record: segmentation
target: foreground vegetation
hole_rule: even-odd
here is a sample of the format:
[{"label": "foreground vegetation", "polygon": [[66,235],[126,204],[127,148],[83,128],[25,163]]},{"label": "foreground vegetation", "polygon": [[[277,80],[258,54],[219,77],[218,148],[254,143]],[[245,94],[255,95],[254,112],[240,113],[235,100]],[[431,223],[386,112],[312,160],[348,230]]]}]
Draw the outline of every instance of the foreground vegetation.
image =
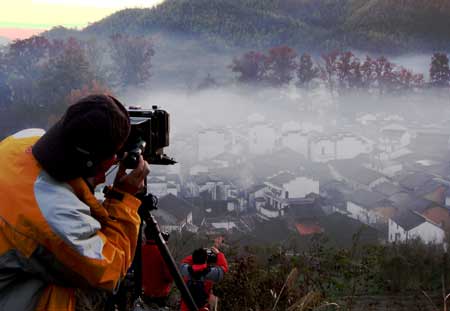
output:
[{"label": "foreground vegetation", "polygon": [[361,245],[356,236],[352,248],[340,248],[329,245],[324,238],[316,237],[309,241],[309,246],[303,252],[295,252],[274,246],[268,247],[232,248],[227,251],[231,263],[229,272],[222,283],[215,290],[215,294],[221,298],[220,310],[308,310],[327,305],[332,310],[336,310],[336,304],[343,310],[350,310],[360,296],[388,296],[395,295],[401,297],[412,295],[416,300],[429,301],[430,307],[444,300],[432,301],[430,297],[438,296],[448,287],[450,263],[441,246],[423,245],[420,241],[411,241],[407,244],[377,245]]}]

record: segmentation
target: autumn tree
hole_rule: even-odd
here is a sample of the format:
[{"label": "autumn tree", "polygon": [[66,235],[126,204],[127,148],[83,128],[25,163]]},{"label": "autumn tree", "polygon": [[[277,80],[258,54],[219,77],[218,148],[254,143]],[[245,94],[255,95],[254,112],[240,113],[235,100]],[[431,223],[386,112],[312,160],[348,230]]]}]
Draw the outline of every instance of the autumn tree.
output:
[{"label": "autumn tree", "polygon": [[34,36],[27,39],[14,41],[9,47],[4,57],[4,64],[7,74],[7,82],[11,89],[12,93],[12,101],[17,105],[23,105],[30,106],[38,104],[36,96],[36,83],[40,78],[42,74],[42,69],[46,62],[48,61],[51,47],[51,43],[46,38],[39,36]]},{"label": "autumn tree", "polygon": [[376,65],[376,61],[371,58],[372,57],[366,56],[366,58],[360,67],[361,77],[361,88],[370,92],[376,81],[376,73],[375,69]]},{"label": "autumn tree", "polygon": [[281,47],[276,47],[269,50],[269,54],[266,58],[266,67],[267,69],[266,74],[268,82],[274,86],[280,86],[288,84],[292,80],[296,70],[296,60],[297,54],[295,50],[287,46],[279,46]]},{"label": "autumn tree", "polygon": [[450,78],[449,59],[445,53],[435,53],[432,57],[430,69],[429,71],[430,75],[430,84],[434,87],[448,87],[450,84]]},{"label": "autumn tree", "polygon": [[117,83],[122,86],[132,85],[133,86],[138,86],[148,81],[151,76],[152,58],[155,54],[152,40],[147,37],[136,37],[120,34],[116,34],[111,36],[109,41],[111,57],[114,66],[112,76],[117,78]]},{"label": "autumn tree", "polygon": [[397,92],[412,91],[422,88],[424,85],[424,78],[422,74],[416,74],[410,70],[401,67],[394,72],[395,82],[394,87]]},{"label": "autumn tree", "polygon": [[65,100],[68,106],[75,104],[78,100],[89,95],[96,94],[112,94],[112,91],[106,86],[100,83],[99,81],[93,80],[88,83],[77,89],[72,89],[68,95],[67,95]]},{"label": "autumn tree", "polygon": [[11,90],[10,86],[8,84],[8,72],[6,67],[5,56],[0,50],[0,111],[7,109],[10,106],[12,93]]},{"label": "autumn tree", "polygon": [[391,63],[391,62],[383,56],[374,61],[374,71],[375,75],[376,85],[379,91],[379,94],[389,93],[395,90],[396,76],[394,72],[395,64]]},{"label": "autumn tree", "polygon": [[43,63],[44,63],[48,60],[51,47],[51,43],[44,37],[40,36],[34,36],[27,39],[14,41],[9,47],[6,56],[7,64],[9,72],[14,78],[36,78],[39,74],[39,70]]},{"label": "autumn tree", "polygon": [[72,90],[77,89],[81,89],[86,85],[91,84],[94,79],[94,76],[84,53],[81,42],[72,38],[65,43],[63,51],[60,56],[50,60],[45,67],[43,77],[39,82],[40,98],[41,102],[46,104],[46,111],[47,115],[52,113],[57,115],[63,112],[66,108],[65,100]]},{"label": "autumn tree", "polygon": [[309,89],[312,81],[317,78],[319,77],[319,68],[317,68],[314,64],[310,55],[306,53],[305,53],[301,55],[298,65],[297,70],[297,80],[298,78],[297,86],[303,88]]},{"label": "autumn tree", "polygon": [[360,88],[362,84],[362,78],[361,65],[359,59],[351,52],[349,51],[347,52],[340,53],[338,57],[335,62],[335,68],[339,86],[339,91],[347,91],[345,90]]},{"label": "autumn tree", "polygon": [[108,72],[106,64],[105,66],[106,53],[104,52],[107,48],[106,43],[93,39],[89,39],[89,40],[82,42],[82,47],[88,62],[98,84],[99,82],[103,83],[103,84],[107,83],[108,77]]},{"label": "autumn tree", "polygon": [[322,79],[328,87],[332,92],[335,90],[337,78],[337,62],[339,54],[339,52],[337,51],[332,51],[332,52],[325,54],[321,56],[323,63],[320,67],[320,74]]},{"label": "autumn tree", "polygon": [[238,81],[241,82],[251,84],[255,84],[263,81],[266,75],[267,68],[266,65],[266,57],[262,52],[249,51],[239,58],[234,58],[232,63],[230,67],[233,72],[238,74]]}]

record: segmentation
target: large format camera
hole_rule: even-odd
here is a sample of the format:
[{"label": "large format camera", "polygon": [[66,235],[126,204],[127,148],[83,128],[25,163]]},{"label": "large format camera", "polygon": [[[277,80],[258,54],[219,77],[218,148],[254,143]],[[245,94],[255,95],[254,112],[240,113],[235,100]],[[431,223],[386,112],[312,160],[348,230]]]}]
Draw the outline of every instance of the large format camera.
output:
[{"label": "large format camera", "polygon": [[167,111],[160,109],[156,106],[153,106],[152,109],[142,109],[139,107],[128,107],[128,111],[130,116],[131,127],[131,131],[127,141],[122,149],[122,153],[127,152],[126,156],[122,161],[126,168],[133,169],[138,166],[140,154],[149,164],[169,165],[177,163],[173,159],[164,154],[164,147],[169,146],[169,133],[170,129],[169,114]]}]

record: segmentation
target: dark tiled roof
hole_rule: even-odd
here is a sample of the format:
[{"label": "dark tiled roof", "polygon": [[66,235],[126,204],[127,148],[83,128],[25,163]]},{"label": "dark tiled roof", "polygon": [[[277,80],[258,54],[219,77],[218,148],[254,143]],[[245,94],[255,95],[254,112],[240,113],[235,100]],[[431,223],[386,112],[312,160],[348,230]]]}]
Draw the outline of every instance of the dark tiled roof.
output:
[{"label": "dark tiled roof", "polygon": [[426,131],[422,131],[417,133],[417,137],[413,140],[412,145],[415,151],[419,152],[428,153],[434,153],[437,151],[441,152],[442,151],[448,151],[449,134],[445,133]]},{"label": "dark tiled roof", "polygon": [[322,218],[319,223],[324,230],[325,235],[330,238],[331,241],[340,246],[345,247],[350,247],[354,242],[355,235],[358,236],[359,242],[363,244],[368,243],[377,243],[382,233],[377,230],[358,221],[340,213],[334,213]]},{"label": "dark tiled roof", "polygon": [[315,180],[319,180],[321,184],[327,183],[333,180],[333,177],[328,166],[322,163],[314,163],[313,162],[306,164],[304,167],[303,173],[307,176],[313,176]]},{"label": "dark tiled roof", "polygon": [[177,197],[172,194],[169,194],[159,199],[158,204],[158,209],[167,213],[175,217],[177,221],[181,221],[187,217],[189,213],[195,208],[190,203],[183,199]]},{"label": "dark tiled roof", "polygon": [[249,193],[253,193],[258,191],[267,187],[266,185],[262,184],[258,184],[253,186],[246,191]]},{"label": "dark tiled roof", "polygon": [[397,193],[402,192],[402,187],[396,185],[390,182],[384,182],[377,185],[373,188],[373,191],[375,191],[386,196],[390,196]]},{"label": "dark tiled roof", "polygon": [[379,207],[381,203],[382,205],[386,199],[386,196],[376,192],[367,191],[362,189],[360,189],[353,192],[350,196],[349,201],[350,201],[360,206],[367,208],[370,208]]},{"label": "dark tiled roof", "polygon": [[307,161],[304,156],[288,148],[284,148],[273,153],[266,155],[253,157],[246,163],[245,163],[241,169],[241,171],[248,171],[249,174],[251,174],[256,182],[261,182],[265,181],[268,177],[272,176],[277,173],[284,170],[295,171],[303,164]]},{"label": "dark tiled roof", "polygon": [[385,176],[375,171],[362,166],[355,163],[351,160],[336,160],[329,163],[337,170],[339,174],[343,176],[347,179],[352,180],[364,185],[368,185],[373,182]]},{"label": "dark tiled roof", "polygon": [[280,187],[296,178],[297,177],[293,174],[289,172],[282,172],[272,177],[267,180],[267,182]]},{"label": "dark tiled roof", "polygon": [[433,176],[429,174],[421,172],[413,172],[415,173],[410,173],[405,176],[399,181],[400,185],[410,190],[415,190],[417,189],[429,181],[432,180]]},{"label": "dark tiled roof", "polygon": [[432,193],[437,190],[441,188],[449,189],[447,188],[449,187],[440,182],[435,180],[430,180],[427,182],[418,189],[417,190],[415,193],[416,195],[421,196],[426,195]]},{"label": "dark tiled roof", "polygon": [[406,212],[399,214],[391,219],[405,230],[408,231],[412,229],[425,222],[426,221],[423,217],[416,213],[412,211],[406,211]]},{"label": "dark tiled roof", "polygon": [[396,139],[401,138],[401,134],[402,136],[405,132],[405,130],[397,129],[383,129],[381,132],[383,136],[387,136],[387,137]]},{"label": "dark tiled roof", "polygon": [[421,213],[427,209],[433,206],[437,205],[437,204],[429,200],[422,198],[416,197],[410,194],[402,192],[403,193],[398,193],[393,195],[389,197],[389,200],[394,203],[392,204],[396,207],[401,211],[408,211],[406,210],[415,211]]},{"label": "dark tiled roof", "polygon": [[422,168],[429,173],[432,174],[440,176],[444,178],[449,178],[450,176],[450,162],[446,162],[448,161],[426,167]]},{"label": "dark tiled roof", "polygon": [[298,220],[311,219],[316,219],[325,216],[325,214],[322,209],[319,203],[319,198],[309,197],[305,198],[297,199],[292,199],[288,200],[288,204],[287,213],[290,216],[294,217]]},{"label": "dark tiled roof", "polygon": [[158,210],[153,211],[152,213],[155,217],[159,225],[177,225],[179,222],[179,220],[174,216],[163,210],[158,209]]},{"label": "dark tiled roof", "polygon": [[207,174],[201,173],[203,174],[194,175],[190,176],[189,180],[197,184],[198,185],[202,185],[207,183],[208,182],[217,182],[221,180],[218,177]]}]

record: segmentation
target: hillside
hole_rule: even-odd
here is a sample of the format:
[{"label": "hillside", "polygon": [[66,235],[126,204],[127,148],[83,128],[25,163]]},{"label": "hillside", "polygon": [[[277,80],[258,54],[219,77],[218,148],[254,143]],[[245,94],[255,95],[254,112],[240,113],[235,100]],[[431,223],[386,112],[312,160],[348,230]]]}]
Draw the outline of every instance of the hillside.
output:
[{"label": "hillside", "polygon": [[233,0],[169,0],[153,9],[138,10],[134,9],[122,11],[86,28],[85,32],[89,34],[109,34],[120,31],[140,34],[144,33],[167,32],[178,35],[191,36],[205,40],[213,46],[265,47],[282,44],[311,46],[315,43],[309,40],[321,37],[327,33],[317,27],[311,27],[297,19],[281,14],[269,6],[261,7],[250,5]]},{"label": "hillside", "polygon": [[401,1],[381,0],[206,0],[168,0],[153,9],[129,9],[121,11],[89,26],[82,32],[89,35],[108,35],[118,32],[142,34],[168,33],[202,40],[213,47],[265,48],[281,44],[287,44],[300,49],[323,51],[336,48],[345,49],[360,49],[384,53],[439,50],[450,50],[450,5],[448,1],[439,1],[405,0]]}]

